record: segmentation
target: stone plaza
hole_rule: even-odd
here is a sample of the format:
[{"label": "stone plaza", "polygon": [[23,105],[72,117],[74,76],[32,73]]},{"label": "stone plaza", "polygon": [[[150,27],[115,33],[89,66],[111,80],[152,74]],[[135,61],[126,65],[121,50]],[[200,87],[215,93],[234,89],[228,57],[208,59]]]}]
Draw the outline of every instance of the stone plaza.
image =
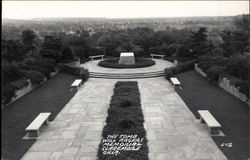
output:
[{"label": "stone plaza", "polygon": [[[141,98],[141,104],[145,120],[144,125],[147,132],[146,136],[148,140],[149,152],[149,160],[225,160],[227,159],[216,145],[209,134],[208,130],[195,117],[168,81],[163,77],[155,77],[157,78],[131,79],[138,82]],[[48,126],[42,128],[41,133],[37,140],[21,159],[23,160],[97,160],[97,154],[98,146],[101,140],[101,134],[106,118],[110,100],[113,93],[114,84],[118,81],[129,81],[125,79],[106,79],[90,78],[79,90],[75,95],[61,111],[57,116],[54,121],[50,122]],[[169,62],[161,60],[155,60],[157,64],[151,67],[136,69],[127,69],[121,70],[106,68],[102,68],[97,65],[98,60],[88,62],[81,65],[85,68],[89,68],[89,71],[117,73],[138,72],[157,71],[174,65]]]}]

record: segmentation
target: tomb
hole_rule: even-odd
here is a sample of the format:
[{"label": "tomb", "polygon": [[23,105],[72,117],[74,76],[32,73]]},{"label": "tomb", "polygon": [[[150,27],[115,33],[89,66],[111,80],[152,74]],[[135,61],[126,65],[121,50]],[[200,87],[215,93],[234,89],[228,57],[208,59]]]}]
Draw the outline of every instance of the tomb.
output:
[{"label": "tomb", "polygon": [[120,57],[119,64],[123,64],[128,65],[135,64],[134,53],[132,52],[124,52],[120,54]]}]

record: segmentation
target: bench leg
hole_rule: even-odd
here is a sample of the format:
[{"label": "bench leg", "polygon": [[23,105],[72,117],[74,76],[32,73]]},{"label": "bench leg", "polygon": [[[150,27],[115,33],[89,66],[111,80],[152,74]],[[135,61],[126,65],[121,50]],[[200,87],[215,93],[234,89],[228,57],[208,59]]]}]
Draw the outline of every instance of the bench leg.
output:
[{"label": "bench leg", "polygon": [[203,117],[200,117],[200,121],[201,123],[205,123],[205,121],[201,118]]},{"label": "bench leg", "polygon": [[38,137],[40,134],[39,130],[35,130],[33,131],[29,131],[28,136],[31,137]]},{"label": "bench leg", "polygon": [[220,133],[220,129],[218,128],[210,127],[209,130],[210,134],[219,134]]},{"label": "bench leg", "polygon": [[46,121],[45,120],[44,125],[48,125],[49,121],[47,118]]}]

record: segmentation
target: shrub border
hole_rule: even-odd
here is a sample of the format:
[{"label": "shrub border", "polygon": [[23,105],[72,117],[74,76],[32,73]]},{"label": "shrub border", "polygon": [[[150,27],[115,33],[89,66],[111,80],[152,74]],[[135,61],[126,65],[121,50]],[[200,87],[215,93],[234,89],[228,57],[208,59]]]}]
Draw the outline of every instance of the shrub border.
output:
[{"label": "shrub border", "polygon": [[[142,62],[138,62],[134,64],[129,65],[119,64],[118,61],[118,58],[115,58],[111,59],[111,58],[103,60],[98,63],[99,66],[107,68],[114,68],[123,69],[136,68],[140,68],[149,67],[155,65],[155,61],[154,60],[141,57],[135,57],[135,62],[137,59],[141,59],[140,60],[144,59],[147,61]],[[112,60],[117,61],[117,62],[113,63],[115,62],[110,62],[110,60]]]},{"label": "shrub border", "polygon": [[[100,145],[99,143],[98,156],[98,160],[107,160],[128,159],[138,159],[149,160],[148,155],[148,149],[146,135],[146,131],[143,124],[144,120],[142,109],[141,110],[140,95],[137,81],[119,81],[115,84],[114,93],[110,102],[110,106],[108,110],[108,115],[106,119],[107,124],[103,127],[102,138]],[[142,142],[141,148],[137,151],[123,151],[118,155],[103,155],[102,146],[102,140],[107,138],[108,135],[114,135],[112,134],[125,135],[132,135],[137,134],[139,138],[144,138]],[[133,122],[129,128],[122,128],[122,122],[126,122],[128,120]],[[124,104],[130,105],[124,108]]]}]

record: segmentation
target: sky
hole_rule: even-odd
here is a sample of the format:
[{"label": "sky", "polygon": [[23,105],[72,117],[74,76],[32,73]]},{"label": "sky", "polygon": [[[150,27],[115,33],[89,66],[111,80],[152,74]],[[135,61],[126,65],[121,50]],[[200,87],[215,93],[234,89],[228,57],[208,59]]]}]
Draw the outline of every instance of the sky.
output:
[{"label": "sky", "polygon": [[45,18],[66,17],[95,17],[118,18],[132,18],[155,17],[182,17],[205,16],[231,16],[243,14],[249,14],[249,1],[181,1],[19,1],[10,1],[2,0],[2,18],[19,19]]}]

